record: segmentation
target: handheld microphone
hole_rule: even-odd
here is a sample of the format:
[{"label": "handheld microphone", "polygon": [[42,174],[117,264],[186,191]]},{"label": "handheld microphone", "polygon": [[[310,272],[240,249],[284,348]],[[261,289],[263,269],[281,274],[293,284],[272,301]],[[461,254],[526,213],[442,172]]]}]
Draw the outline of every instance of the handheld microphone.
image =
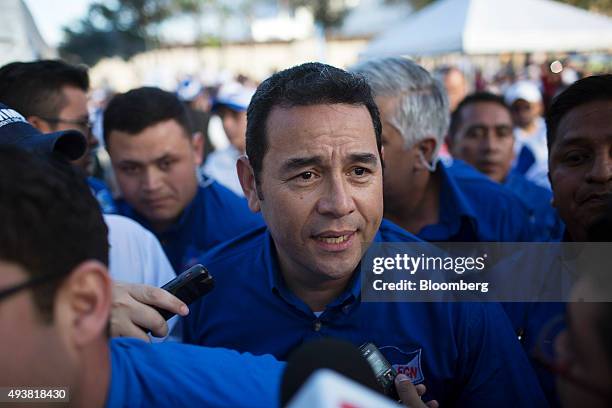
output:
[{"label": "handheld microphone", "polygon": [[356,346],[344,341],[328,338],[324,339],[311,341],[296,349],[289,357],[281,383],[281,406],[285,406],[293,397],[315,371],[322,369],[332,370],[354,381],[379,394],[383,394],[383,390],[379,384],[369,363]]}]

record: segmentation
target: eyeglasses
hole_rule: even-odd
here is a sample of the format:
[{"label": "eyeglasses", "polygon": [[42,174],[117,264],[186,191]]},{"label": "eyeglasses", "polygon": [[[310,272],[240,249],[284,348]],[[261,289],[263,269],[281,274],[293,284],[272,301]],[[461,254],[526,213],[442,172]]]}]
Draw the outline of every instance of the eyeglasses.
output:
[{"label": "eyeglasses", "polygon": [[52,118],[40,117],[45,121],[56,124],[61,123],[69,124],[78,126],[80,130],[86,130],[86,132],[90,132],[93,126],[89,119],[76,120],[72,120],[60,118]]},{"label": "eyeglasses", "polygon": [[51,280],[57,279],[63,277],[63,275],[53,274],[48,274],[46,275],[38,276],[27,280],[21,283],[5,289],[0,290],[0,301],[1,301],[22,290],[35,287],[53,281]]},{"label": "eyeglasses", "polygon": [[538,337],[535,348],[531,354],[533,359],[551,373],[580,388],[607,401],[612,397],[612,391],[605,389],[593,384],[590,380],[578,376],[573,373],[569,364],[560,361],[559,356],[559,352],[555,346],[556,339],[560,334],[566,330],[566,321],[564,315],[558,315],[551,319],[542,329]]}]

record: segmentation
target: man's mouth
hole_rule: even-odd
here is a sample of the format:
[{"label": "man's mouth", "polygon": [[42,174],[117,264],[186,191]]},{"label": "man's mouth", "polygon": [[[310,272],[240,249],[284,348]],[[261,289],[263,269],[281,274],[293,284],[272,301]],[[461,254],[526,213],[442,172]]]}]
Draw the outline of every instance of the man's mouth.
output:
[{"label": "man's mouth", "polygon": [[322,242],[333,244],[338,244],[344,242],[348,240],[352,234],[346,234],[348,235],[343,235],[336,237],[316,237],[316,239]]},{"label": "man's mouth", "polygon": [[603,193],[591,193],[585,196],[583,199],[579,200],[580,205],[581,204],[594,203],[607,203],[611,205],[612,205],[612,193],[605,193],[601,192]]},{"label": "man's mouth", "polygon": [[327,231],[313,236],[314,240],[319,243],[319,246],[327,250],[334,251],[340,251],[348,248],[351,244],[356,233],[355,229],[351,231],[345,230],[341,231]]}]

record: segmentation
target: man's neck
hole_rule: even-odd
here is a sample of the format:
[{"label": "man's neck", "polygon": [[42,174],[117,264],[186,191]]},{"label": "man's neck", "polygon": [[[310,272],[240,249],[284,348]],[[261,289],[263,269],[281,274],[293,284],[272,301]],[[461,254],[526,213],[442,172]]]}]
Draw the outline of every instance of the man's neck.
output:
[{"label": "man's neck", "polygon": [[526,126],[525,127],[521,127],[521,129],[523,133],[526,137],[529,137],[534,136],[538,129],[538,121],[539,120],[535,119],[533,121]]},{"label": "man's neck", "polygon": [[90,352],[86,352],[81,366],[78,378],[78,387],[69,390],[70,396],[70,401],[69,406],[74,408],[81,407],[86,408],[90,407],[99,408],[105,407],[107,396],[110,392],[110,385],[111,369],[109,343],[105,340],[101,340],[101,344]]},{"label": "man's neck", "polygon": [[393,208],[385,208],[385,217],[413,234],[417,234],[425,227],[429,225],[435,224],[439,221],[440,193],[440,177],[438,173],[430,173],[424,187],[421,191],[410,191],[403,195],[404,199],[400,205]]},{"label": "man's neck", "polygon": [[294,266],[284,265],[283,261],[279,258],[280,271],[289,290],[306,304],[314,312],[320,312],[325,310],[326,306],[335,300],[341,293],[345,291],[352,278],[352,274],[340,279],[329,279],[319,278],[310,271],[300,269],[299,271]]}]

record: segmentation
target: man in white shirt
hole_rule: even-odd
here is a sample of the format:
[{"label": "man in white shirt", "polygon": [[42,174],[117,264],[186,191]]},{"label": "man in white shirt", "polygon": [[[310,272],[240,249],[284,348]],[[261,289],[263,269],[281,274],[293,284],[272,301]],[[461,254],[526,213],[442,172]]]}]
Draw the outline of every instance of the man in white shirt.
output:
[{"label": "man in white shirt", "polygon": [[[109,273],[114,282],[113,291],[114,300],[120,302],[130,302],[136,295],[128,293],[130,285],[125,284],[145,284],[156,287],[160,287],[176,277],[176,275],[157,238],[149,231],[136,222],[126,217],[117,215],[104,215],[104,220],[108,227],[109,255]],[[168,335],[164,337],[150,337],[153,342],[166,340],[175,341],[181,341],[181,329],[178,317],[176,316],[168,320]],[[111,324],[118,323],[111,320]]]},{"label": "man in white shirt", "polygon": [[213,104],[213,111],[221,118],[224,130],[229,142],[227,147],[213,152],[209,155],[203,167],[203,172],[240,196],[244,196],[236,171],[236,160],[245,153],[246,138],[246,112],[251,98],[254,93],[254,89],[248,88],[239,83],[233,82],[222,86]]},{"label": "man in white shirt", "polygon": [[542,115],[543,111],[542,94],[536,85],[529,81],[518,81],[509,87],[504,96],[505,102],[510,107],[514,124],[515,143],[514,147],[515,155],[515,169],[529,180],[550,190],[550,183],[548,179],[548,152],[546,138],[546,125]]}]

